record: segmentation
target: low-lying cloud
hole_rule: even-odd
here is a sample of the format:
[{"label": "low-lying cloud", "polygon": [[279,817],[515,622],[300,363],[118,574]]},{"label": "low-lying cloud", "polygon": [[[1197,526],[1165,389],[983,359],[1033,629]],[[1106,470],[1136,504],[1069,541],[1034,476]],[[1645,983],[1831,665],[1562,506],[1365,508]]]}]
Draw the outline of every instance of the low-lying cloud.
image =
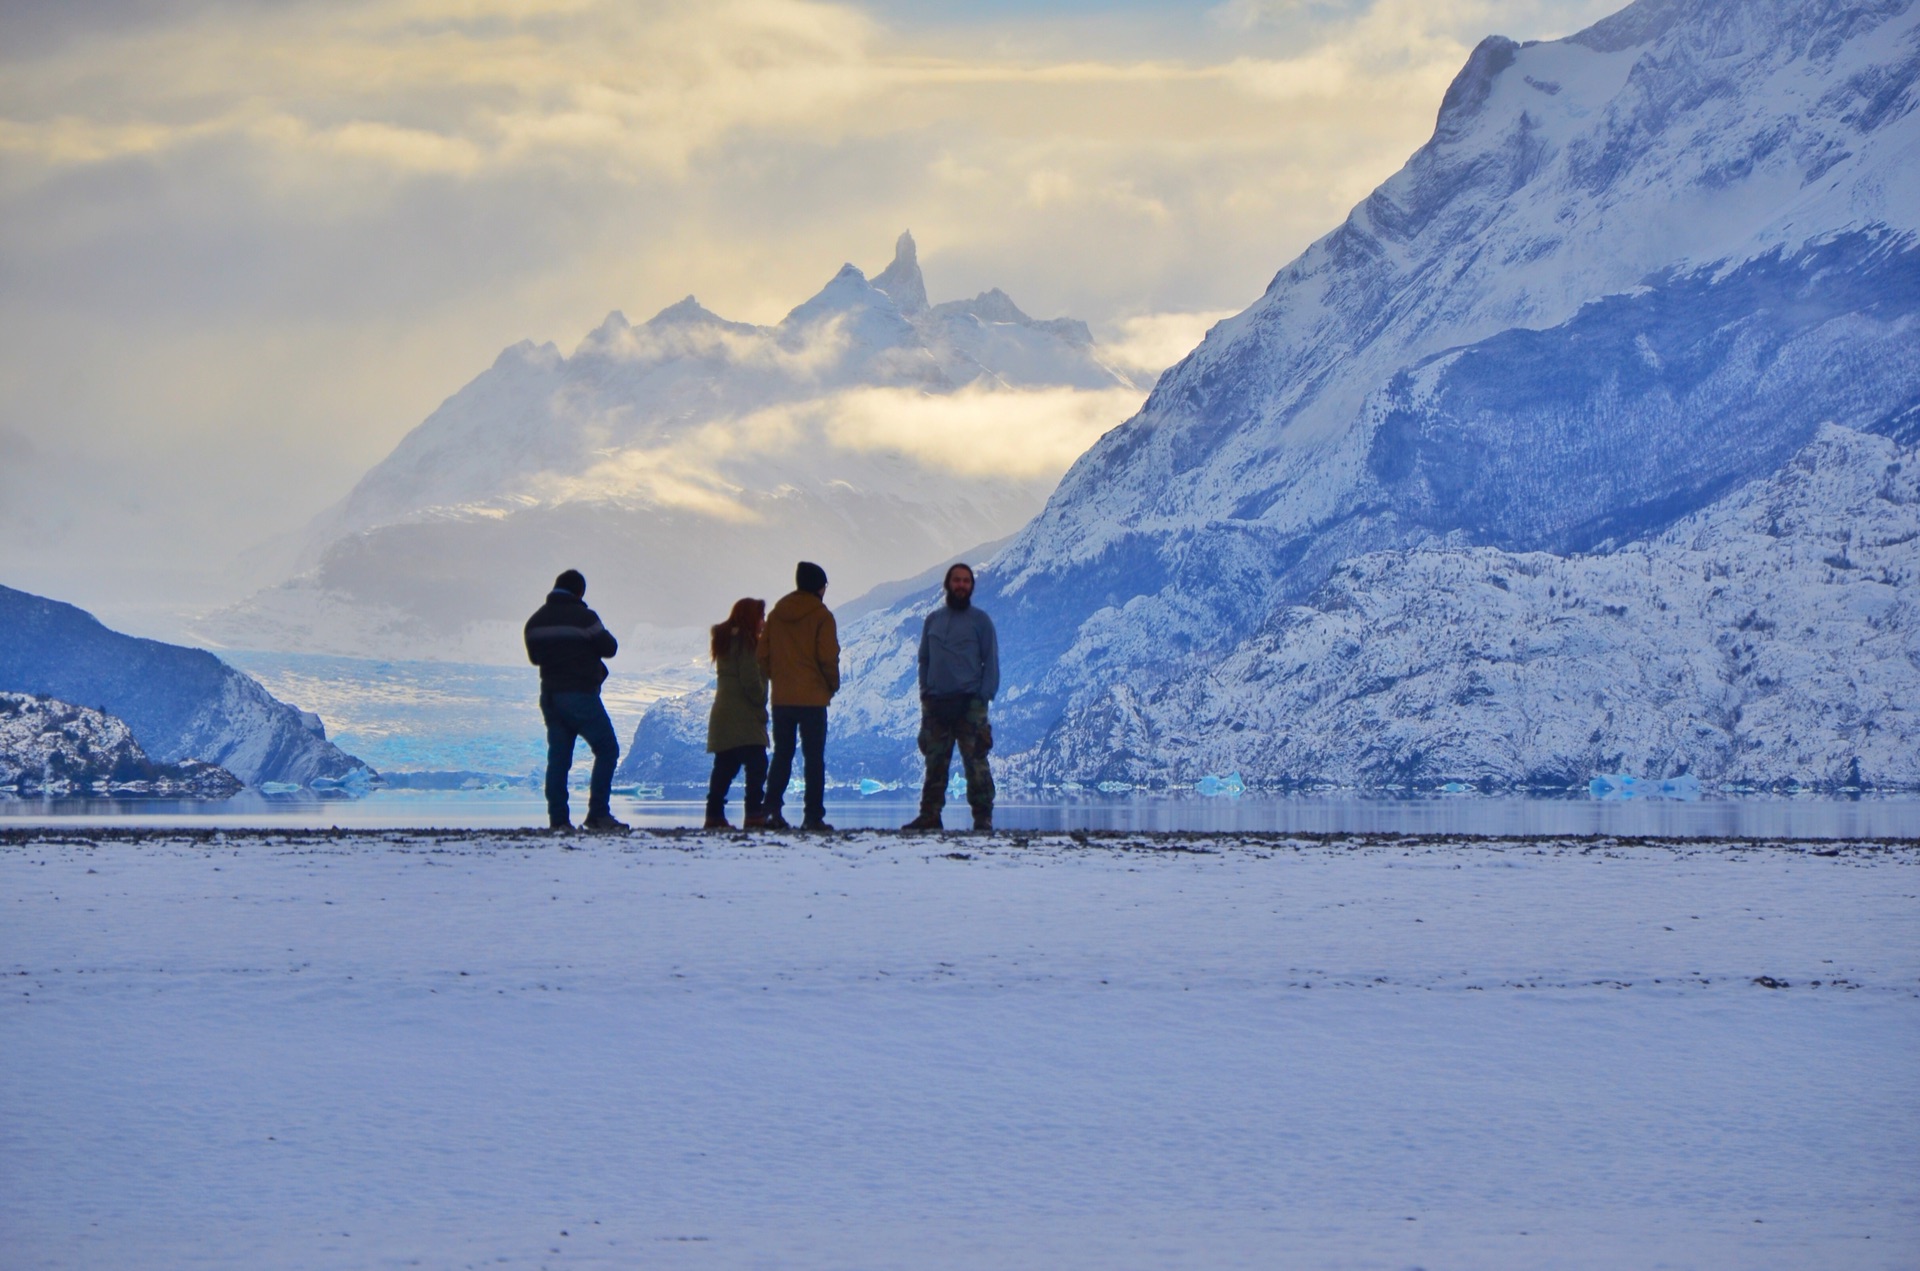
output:
[{"label": "low-lying cloud", "polygon": [[[613,447],[581,474],[538,474],[504,500],[513,504],[523,497],[542,503],[601,501],[677,508],[730,521],[753,520],[753,496],[777,492],[781,486],[838,479],[877,484],[908,494],[918,485],[952,480],[1049,486],[1104,433],[1132,416],[1145,399],[1138,390],[1005,389],[971,386],[951,393],[927,393],[904,388],[862,387],[698,423],[665,440]],[[884,472],[870,465],[875,459],[895,462]]]},{"label": "low-lying cloud", "polygon": [[950,394],[926,394],[891,388],[868,388],[840,394],[817,406],[825,434],[834,444],[852,451],[897,454],[925,466],[974,477],[1004,476],[1016,480],[1058,476],[1103,434],[1138,411],[1145,395],[1131,388],[1094,391],[1059,388],[1023,391],[966,389]]},{"label": "low-lying cloud", "polygon": [[1150,381],[1183,358],[1196,347],[1214,324],[1234,314],[1234,309],[1135,315],[1117,322],[1117,333],[1099,345],[1102,358],[1140,378]]}]

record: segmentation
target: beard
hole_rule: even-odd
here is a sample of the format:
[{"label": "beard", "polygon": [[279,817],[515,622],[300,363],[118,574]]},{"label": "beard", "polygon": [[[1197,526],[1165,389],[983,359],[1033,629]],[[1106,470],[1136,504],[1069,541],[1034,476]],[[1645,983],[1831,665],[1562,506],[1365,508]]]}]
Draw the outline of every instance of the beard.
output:
[{"label": "beard", "polygon": [[971,601],[970,595],[958,595],[950,590],[945,590],[945,603],[949,608],[957,611],[969,609]]}]

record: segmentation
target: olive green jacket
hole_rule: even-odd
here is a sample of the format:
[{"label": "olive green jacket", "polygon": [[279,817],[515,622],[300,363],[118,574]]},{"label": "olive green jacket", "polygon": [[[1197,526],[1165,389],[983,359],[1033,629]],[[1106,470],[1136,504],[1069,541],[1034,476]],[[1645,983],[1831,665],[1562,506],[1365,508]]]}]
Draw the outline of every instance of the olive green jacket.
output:
[{"label": "olive green jacket", "polygon": [[707,744],[708,753],[716,753],[744,746],[766,747],[769,743],[767,728],[767,684],[758,664],[753,644],[738,644],[716,662],[717,688],[710,716]]}]

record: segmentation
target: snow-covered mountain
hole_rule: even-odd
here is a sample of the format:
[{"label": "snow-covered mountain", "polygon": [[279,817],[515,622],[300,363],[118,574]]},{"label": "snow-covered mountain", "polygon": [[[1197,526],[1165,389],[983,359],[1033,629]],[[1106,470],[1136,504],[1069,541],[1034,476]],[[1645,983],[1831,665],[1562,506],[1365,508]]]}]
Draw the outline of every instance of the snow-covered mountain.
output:
[{"label": "snow-covered mountain", "polygon": [[193,760],[174,765],[156,764],[147,756],[124,721],[95,710],[29,694],[0,692],[0,791],[31,795],[161,795],[202,799],[228,798],[242,788],[240,781],[223,768]]},{"label": "snow-covered mountain", "polygon": [[1468,783],[1576,787],[1599,773],[1699,774],[1722,786],[1920,786],[1920,608],[1913,590],[1920,559],[1920,450],[1830,424],[1785,467],[1653,537],[1612,553],[1575,556],[1442,546],[1367,554],[1344,563],[1306,603],[1288,607],[1204,675],[1186,675],[1143,697],[1122,686],[1082,699],[1058,729],[1059,743],[1031,756],[1030,775],[1056,781],[1083,772],[1119,781],[1233,770],[1358,785]]},{"label": "snow-covered mountain", "polygon": [[128,636],[108,629],[89,614],[73,606],[0,586],[0,690],[43,696],[88,706],[124,721],[147,756],[166,766],[193,760],[221,766],[250,785],[270,781],[306,784],[317,778],[341,779],[367,771],[365,764],[328,742],[320,718],[273,698],[260,684],[205,651]]},{"label": "snow-covered mountain", "polygon": [[[1006,673],[995,733],[1013,769],[1058,779],[1186,780],[1230,764],[1254,780],[1580,779],[1589,764],[1753,782],[1852,779],[1905,785],[1917,779],[1904,704],[1917,700],[1909,569],[1917,541],[1885,529],[1882,592],[1834,585],[1800,553],[1880,533],[1877,502],[1808,507],[1794,542],[1739,530],[1743,490],[1790,497],[1795,463],[1826,471],[1849,434],[1876,434],[1901,450],[1859,462],[1903,462],[1920,436],[1920,11],[1911,0],[1642,0],[1575,36],[1542,44],[1484,40],[1445,95],[1432,138],[1404,167],[1160,380],[1143,409],[1074,464],[1039,517],[982,571],[977,599],[999,623]],[[924,598],[866,618],[850,633],[850,689],[834,726],[842,770],[911,771],[911,630]],[[1750,646],[1762,667],[1798,667],[1791,692],[1764,681],[1774,669],[1705,671]],[[1690,554],[1663,536],[1697,513],[1712,548]],[[1727,599],[1733,577],[1778,579],[1779,589]],[[1864,627],[1824,608],[1842,596],[1875,612]],[[1449,579],[1505,577],[1454,596]]]},{"label": "snow-covered mountain", "polygon": [[[796,558],[820,560],[844,598],[925,567],[943,554],[1010,533],[1028,520],[1084,442],[1134,410],[1146,387],[1103,359],[1084,322],[1031,319],[1000,291],[930,307],[911,235],[901,235],[892,263],[871,281],[851,264],[771,328],[726,321],[688,297],[637,326],[615,311],[567,357],[552,345],[516,344],[418,426],[309,532],[307,572],[203,623],[202,633],[226,645],[414,657],[496,643],[503,659],[518,659],[517,625],[563,567],[584,569],[595,605],[615,626],[696,627],[718,620],[738,595],[784,592]],[[1040,433],[1079,430],[1072,449],[1020,465],[983,461],[982,426],[1030,416]]]}]

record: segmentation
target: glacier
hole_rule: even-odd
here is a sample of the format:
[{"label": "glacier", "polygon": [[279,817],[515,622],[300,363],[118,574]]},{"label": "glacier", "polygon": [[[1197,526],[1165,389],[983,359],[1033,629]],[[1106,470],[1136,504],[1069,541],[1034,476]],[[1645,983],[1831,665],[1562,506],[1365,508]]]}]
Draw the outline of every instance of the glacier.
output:
[{"label": "glacier", "polygon": [[[1482,41],[1446,93],[1428,144],[1158,382],[1139,413],[1100,439],[1067,473],[1039,515],[980,569],[977,599],[1001,628],[1004,667],[995,730],[1009,775],[1035,780],[1180,784],[1235,767],[1255,787],[1307,782],[1576,787],[1603,771],[1736,785],[1915,786],[1920,774],[1906,703],[1920,701],[1920,637],[1911,602],[1910,471],[1920,431],[1920,10],[1909,0],[1763,0],[1732,7],[1699,0],[1640,0],[1578,34],[1552,42]],[[910,625],[933,598],[922,592],[848,626],[849,689],[837,705],[835,751],[842,769],[885,779],[913,769]],[[1763,533],[1748,518],[1755,498],[1799,509]],[[640,728],[666,762],[677,706]],[[1893,493],[1853,498],[1878,480]],[[1872,559],[1865,571],[1822,561]]]}]

